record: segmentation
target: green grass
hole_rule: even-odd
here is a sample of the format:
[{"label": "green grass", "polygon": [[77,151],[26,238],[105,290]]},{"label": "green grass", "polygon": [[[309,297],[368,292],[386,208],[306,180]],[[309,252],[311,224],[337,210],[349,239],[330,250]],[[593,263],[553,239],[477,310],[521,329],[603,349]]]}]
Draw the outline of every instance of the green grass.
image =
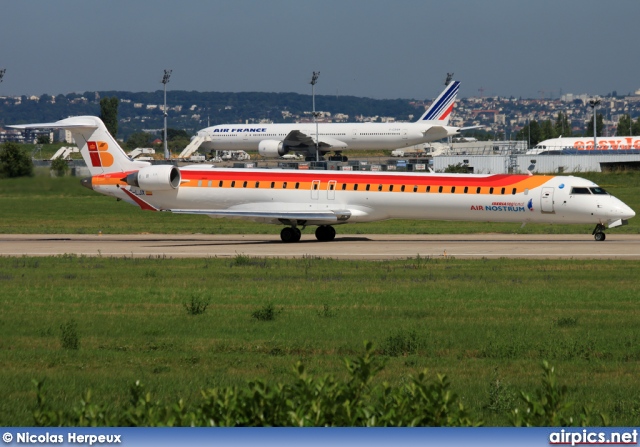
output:
[{"label": "green grass", "polygon": [[[57,408],[76,404],[85,389],[92,388],[95,402],[108,402],[116,408],[128,399],[128,386],[139,378],[158,399],[171,402],[183,396],[187,403],[197,401],[201,387],[241,384],[250,379],[290,382],[292,365],[301,359],[311,374],[345,376],[342,358],[363,354],[363,340],[373,341],[388,363],[378,379],[397,384],[424,369],[449,375],[453,387],[473,413],[491,425],[508,424],[506,404],[515,390],[531,391],[539,385],[541,360],[546,359],[557,368],[560,383],[568,385],[571,399],[579,403],[593,402],[595,408],[609,414],[614,425],[635,425],[640,411],[637,378],[640,372],[639,280],[640,261],[610,261],[438,260],[423,258],[400,261],[370,262],[306,258],[302,260],[240,258],[234,259],[145,259],[60,256],[45,258],[0,258],[0,364],[0,425],[29,425],[36,398],[31,379],[45,380],[46,396]],[[194,315],[186,309],[194,302],[209,303],[205,312]],[[255,318],[270,308],[275,318]],[[496,379],[505,386],[496,390]]]},{"label": "green grass", "polygon": [[[105,234],[149,233],[168,234],[279,234],[280,226],[260,224],[232,219],[212,219],[205,216],[181,215],[143,211],[129,204],[96,193],[80,186],[80,179],[71,177],[51,178],[46,171],[41,171],[34,178],[0,179],[0,233],[96,234],[100,231]],[[495,223],[392,220],[365,224],[341,225],[337,229],[340,234],[424,234],[497,233],[522,234],[570,233],[591,234],[593,225],[563,225],[529,224],[522,229],[518,223]],[[636,210],[640,210],[640,172],[626,172],[614,174],[584,174],[583,176],[596,182]],[[628,226],[611,230],[617,233],[640,233],[640,219],[631,219]],[[303,232],[312,235],[316,227],[309,227]]]}]

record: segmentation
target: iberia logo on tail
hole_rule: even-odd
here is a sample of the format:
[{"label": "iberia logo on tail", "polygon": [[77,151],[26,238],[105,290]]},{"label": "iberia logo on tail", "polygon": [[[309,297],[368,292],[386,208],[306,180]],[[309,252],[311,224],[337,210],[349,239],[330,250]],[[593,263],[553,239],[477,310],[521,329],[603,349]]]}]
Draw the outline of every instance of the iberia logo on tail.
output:
[{"label": "iberia logo on tail", "polygon": [[102,141],[95,142],[93,141],[88,141],[87,143],[92,165],[94,167],[109,167],[113,165],[114,159],[112,155],[108,151],[109,147],[107,143]]}]

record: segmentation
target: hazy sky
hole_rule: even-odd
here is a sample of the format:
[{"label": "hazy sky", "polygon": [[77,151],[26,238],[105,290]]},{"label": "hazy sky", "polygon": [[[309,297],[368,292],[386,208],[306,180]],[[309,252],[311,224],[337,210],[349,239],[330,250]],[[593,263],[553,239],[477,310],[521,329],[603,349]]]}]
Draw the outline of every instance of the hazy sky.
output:
[{"label": "hazy sky", "polygon": [[144,0],[0,0],[0,68],[8,70],[0,87],[0,95],[49,94],[103,90],[153,91],[161,88],[163,68],[174,69],[167,90],[292,92],[309,93],[312,70],[321,72],[315,93],[363,96],[375,98],[433,98],[441,91],[446,72],[455,72],[455,78],[462,81],[460,96],[478,96],[481,87],[485,94],[535,98],[563,93],[606,94],[614,90],[624,94],[640,89],[640,57],[638,53],[640,0],[393,0]]}]

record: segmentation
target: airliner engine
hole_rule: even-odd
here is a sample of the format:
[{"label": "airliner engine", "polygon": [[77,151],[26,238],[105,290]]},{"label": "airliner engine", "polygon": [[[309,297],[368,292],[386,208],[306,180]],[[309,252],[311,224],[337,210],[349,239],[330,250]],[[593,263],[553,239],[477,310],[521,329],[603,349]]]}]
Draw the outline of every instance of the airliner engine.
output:
[{"label": "airliner engine", "polygon": [[181,176],[179,169],[175,166],[171,165],[157,165],[145,167],[126,176],[126,184],[133,186],[138,187],[144,190],[157,191],[176,189],[180,186]]},{"label": "airliner engine", "polygon": [[289,152],[288,148],[284,147],[283,142],[276,140],[263,140],[259,142],[258,149],[259,154],[264,157],[279,157],[284,155]]}]

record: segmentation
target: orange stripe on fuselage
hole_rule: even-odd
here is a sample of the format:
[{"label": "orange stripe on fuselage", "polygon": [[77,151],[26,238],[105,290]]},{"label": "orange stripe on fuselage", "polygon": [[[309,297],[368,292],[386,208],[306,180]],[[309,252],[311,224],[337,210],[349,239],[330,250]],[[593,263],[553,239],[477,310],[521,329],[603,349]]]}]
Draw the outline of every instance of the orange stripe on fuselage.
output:
[{"label": "orange stripe on fuselage", "polygon": [[[500,193],[501,188],[506,188],[505,193],[511,194],[514,187],[518,193],[528,189],[533,189],[540,186],[554,177],[548,176],[512,175],[504,174],[475,177],[448,175],[393,174],[388,175],[373,173],[354,174],[341,171],[321,171],[305,173],[283,170],[274,170],[270,172],[243,170],[229,171],[225,170],[199,171],[181,170],[182,182],[180,188],[196,187],[235,188],[255,189],[258,182],[258,189],[290,189],[307,190],[312,189],[313,181],[319,181],[318,190],[328,190],[330,181],[334,186],[334,190],[354,191],[354,185],[358,185],[357,191],[377,192],[379,185],[383,185],[382,191],[387,192],[392,184],[394,192],[402,192],[400,187],[405,186],[405,192],[414,192],[414,187],[419,187],[418,192],[424,192],[428,186],[431,192],[437,192],[439,187],[444,187],[443,193],[451,193],[451,187],[456,187],[455,193],[464,193],[464,187],[470,188],[469,192],[475,193],[477,187],[481,188],[481,194],[490,194],[490,188],[495,188],[494,193]],[[94,176],[92,182],[94,186],[106,186],[127,185],[123,180],[130,172]],[[343,184],[347,184],[346,189],[341,188]],[[370,185],[370,189],[366,190],[366,185]]]},{"label": "orange stripe on fuselage", "polygon": [[223,181],[250,182],[289,182],[310,183],[315,180],[319,180],[324,184],[330,181],[335,181],[339,183],[356,184],[414,185],[435,186],[502,187],[515,186],[527,188],[533,188],[539,186],[552,178],[548,176],[508,175],[504,174],[481,177],[472,177],[410,174],[406,175],[353,174],[336,171],[330,173],[326,171],[320,171],[316,174],[300,174],[293,171],[256,172],[240,170],[236,171],[181,171],[183,180],[190,180],[185,184],[195,187],[198,181],[206,182],[210,181],[215,182]]}]

